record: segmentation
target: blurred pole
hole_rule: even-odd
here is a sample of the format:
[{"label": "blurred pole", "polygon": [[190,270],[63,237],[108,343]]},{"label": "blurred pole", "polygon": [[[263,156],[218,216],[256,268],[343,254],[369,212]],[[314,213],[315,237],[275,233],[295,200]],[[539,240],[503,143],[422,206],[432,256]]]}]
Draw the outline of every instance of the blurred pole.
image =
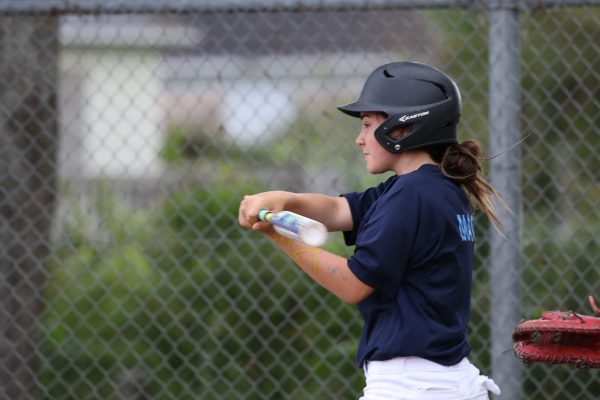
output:
[{"label": "blurred pole", "polygon": [[0,399],[23,400],[35,399],[39,395],[37,381],[40,336],[39,330],[45,307],[44,291],[48,277],[47,262],[50,255],[50,236],[56,200],[57,186],[58,116],[57,101],[58,53],[58,18],[54,16],[1,16],[0,21],[0,44],[3,50],[0,62]]},{"label": "blurred pole", "polygon": [[489,36],[489,65],[490,83],[489,92],[490,156],[502,154],[490,161],[491,183],[500,193],[512,211],[512,213],[499,206],[497,212],[504,225],[504,238],[491,227],[490,271],[491,293],[491,333],[492,337],[491,354],[493,378],[502,390],[501,399],[517,400],[522,397],[521,363],[512,354],[512,330],[520,320],[520,273],[521,245],[520,228],[522,211],[521,190],[521,158],[520,147],[507,150],[520,140],[519,114],[520,110],[520,54],[519,37],[518,0],[488,0],[488,8],[490,25]]}]

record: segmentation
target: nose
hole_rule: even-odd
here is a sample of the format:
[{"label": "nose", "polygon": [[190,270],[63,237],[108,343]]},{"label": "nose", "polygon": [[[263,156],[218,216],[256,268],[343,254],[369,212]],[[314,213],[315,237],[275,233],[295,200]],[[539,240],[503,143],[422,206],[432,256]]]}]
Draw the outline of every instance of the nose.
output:
[{"label": "nose", "polygon": [[355,140],[355,144],[360,147],[364,145],[364,137],[362,129],[357,136]]}]

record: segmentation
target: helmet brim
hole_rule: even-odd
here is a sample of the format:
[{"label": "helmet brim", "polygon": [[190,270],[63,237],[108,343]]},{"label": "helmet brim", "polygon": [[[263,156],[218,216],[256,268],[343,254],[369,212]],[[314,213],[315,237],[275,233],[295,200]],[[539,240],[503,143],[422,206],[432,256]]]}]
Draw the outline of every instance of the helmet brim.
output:
[{"label": "helmet brim", "polygon": [[360,118],[360,114],[364,112],[371,112],[375,111],[372,106],[363,103],[359,101],[356,101],[351,103],[337,107],[340,111],[344,113],[353,117]]}]

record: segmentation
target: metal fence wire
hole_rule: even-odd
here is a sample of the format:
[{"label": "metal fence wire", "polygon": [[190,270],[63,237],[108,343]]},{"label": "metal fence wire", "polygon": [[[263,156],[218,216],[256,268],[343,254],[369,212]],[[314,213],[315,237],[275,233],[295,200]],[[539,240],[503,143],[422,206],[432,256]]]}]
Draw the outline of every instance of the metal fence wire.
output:
[{"label": "metal fence wire", "polygon": [[[505,194],[514,211],[505,215],[507,238],[497,238],[483,218],[477,216],[477,242],[470,329],[471,361],[501,384],[504,399],[592,399],[600,397],[599,371],[538,364],[524,365],[512,354],[510,333],[519,319],[537,318],[541,310],[558,309],[588,313],[586,295],[600,296],[600,175],[600,43],[600,5],[593,1],[385,1],[372,3],[351,1],[260,2],[78,1],[5,1],[0,4],[0,213],[0,399],[356,399],[361,392],[365,379],[354,363],[361,323],[357,310],[316,285],[265,239],[237,226],[237,208],[244,194],[274,189],[335,195],[363,189],[386,178],[367,174],[354,143],[359,125],[334,108],[355,98],[369,72],[382,63],[400,60],[424,61],[448,72],[461,87],[463,103],[459,137],[478,139],[493,159],[484,167]],[[352,252],[338,235],[332,235],[326,249],[348,257]]]}]

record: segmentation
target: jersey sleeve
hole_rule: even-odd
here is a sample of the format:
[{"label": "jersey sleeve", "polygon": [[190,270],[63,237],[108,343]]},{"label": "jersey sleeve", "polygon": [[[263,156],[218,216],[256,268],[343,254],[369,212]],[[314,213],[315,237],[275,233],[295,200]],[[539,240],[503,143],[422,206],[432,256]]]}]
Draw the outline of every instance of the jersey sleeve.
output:
[{"label": "jersey sleeve", "polygon": [[348,247],[356,244],[356,236],[362,221],[363,217],[375,202],[387,189],[391,185],[395,179],[395,177],[390,177],[387,181],[383,182],[377,186],[368,189],[362,192],[355,192],[347,193],[342,195],[348,202],[351,213],[353,224],[353,230],[343,232],[345,243]]},{"label": "jersey sleeve", "polygon": [[384,201],[378,203],[357,234],[355,252],[348,262],[349,267],[356,277],[367,285],[384,293],[390,297],[395,297],[402,281],[404,273],[410,260],[415,238],[415,228],[418,224],[419,207],[420,203],[413,192],[401,190],[385,197]]}]

